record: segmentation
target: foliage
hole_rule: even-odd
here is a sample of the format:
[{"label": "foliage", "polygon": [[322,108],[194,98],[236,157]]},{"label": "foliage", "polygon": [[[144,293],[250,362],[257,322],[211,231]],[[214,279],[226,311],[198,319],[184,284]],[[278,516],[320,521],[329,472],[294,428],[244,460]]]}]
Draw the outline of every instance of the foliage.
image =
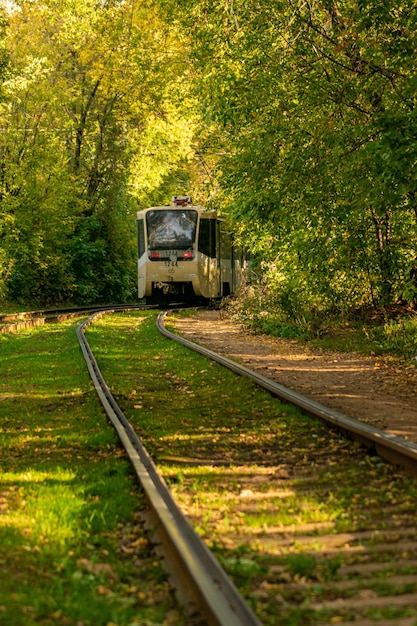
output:
[{"label": "foliage", "polygon": [[171,15],[192,33],[193,56],[199,72],[196,85],[206,125],[212,129],[206,155],[214,163],[223,207],[234,219],[245,242],[270,265],[270,287],[276,290],[279,301],[292,300],[291,308],[315,308],[318,302],[325,311],[368,303],[375,305],[401,301],[413,303],[416,295],[416,215],[415,192],[417,145],[415,126],[416,27],[417,13],[411,0],[395,5],[366,0],[359,3],[348,0],[308,2],[260,0],[206,3],[201,0],[182,0],[171,7]]},{"label": "foliage", "polygon": [[415,360],[417,356],[417,317],[412,309],[402,307],[345,309],[342,315],[340,310],[335,309],[331,312],[320,307],[318,302],[317,307],[309,307],[307,302],[304,308],[292,306],[296,303],[296,293],[294,297],[294,302],[278,299],[276,290],[269,289],[267,278],[262,282],[247,286],[238,296],[228,301],[225,307],[229,315],[239,323],[242,323],[256,333],[262,333],[286,339],[296,339],[309,342],[317,347],[342,352],[355,352],[370,355],[394,355],[402,358]]},{"label": "foliage", "polygon": [[374,348],[374,352],[393,354],[407,358],[417,359],[417,321],[414,316],[395,320],[391,319],[387,319],[384,324],[373,326],[365,330]]},{"label": "foliage", "polygon": [[415,112],[417,12],[411,0],[399,4],[346,0],[307,2],[288,0],[214,0],[156,0],[143,3],[50,0],[40,3],[18,0],[0,15],[0,121],[2,132],[0,142],[0,296],[21,301],[75,301],[127,299],[135,295],[135,209],[169,201],[173,193],[191,193],[199,203],[214,207],[233,223],[237,242],[244,243],[262,268],[262,278],[283,313],[302,318],[369,305],[417,302],[416,205],[417,142]]},{"label": "foliage", "polygon": [[190,111],[178,106],[170,91],[184,81],[175,68],[183,53],[177,49],[177,40],[166,27],[152,3],[82,2],[47,0],[39,4],[20,0],[10,12],[5,43],[10,59],[0,110],[1,137],[0,144],[1,179],[0,183],[2,218],[0,226],[2,248],[0,279],[2,292],[19,302],[54,303],[70,299],[76,303],[125,300],[136,297],[135,220],[138,190],[144,189],[141,200],[186,159],[190,151],[189,141],[192,125],[184,120]]}]

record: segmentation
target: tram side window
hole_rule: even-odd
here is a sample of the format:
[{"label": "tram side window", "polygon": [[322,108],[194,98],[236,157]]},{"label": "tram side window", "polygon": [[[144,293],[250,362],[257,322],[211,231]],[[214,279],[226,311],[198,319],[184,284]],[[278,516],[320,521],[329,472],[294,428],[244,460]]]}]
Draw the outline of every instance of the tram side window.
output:
[{"label": "tram side window", "polygon": [[232,239],[230,233],[223,227],[223,223],[221,223],[220,240],[220,255],[221,259],[233,259],[233,252]]},{"label": "tram side window", "polygon": [[199,234],[198,251],[212,258],[216,258],[216,219],[201,219],[200,222]]},{"label": "tram side window", "polygon": [[141,258],[145,251],[145,246],[144,225],[144,221],[143,219],[139,219],[138,221],[137,219],[138,237],[138,258]]}]

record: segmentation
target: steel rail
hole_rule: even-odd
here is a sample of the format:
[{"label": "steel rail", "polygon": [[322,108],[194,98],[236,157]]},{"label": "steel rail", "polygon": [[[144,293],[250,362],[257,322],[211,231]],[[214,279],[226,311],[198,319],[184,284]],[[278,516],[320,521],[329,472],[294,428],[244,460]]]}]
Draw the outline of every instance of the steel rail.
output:
[{"label": "steel rail", "polygon": [[77,327],[77,336],[93,383],[100,400],[126,451],[144,491],[148,504],[147,525],[152,531],[153,540],[160,543],[169,570],[184,601],[210,626],[261,626],[260,622],[241,596],[218,562],[197,534],[174,500],[170,491],[151,458],[118,405],[105,382],[83,331],[99,316],[112,311],[97,312]]},{"label": "steel rail", "polygon": [[74,317],[78,317],[95,312],[120,310],[121,311],[140,308],[156,308],[155,306],[149,305],[128,304],[122,305],[98,305],[49,309],[12,313],[0,315],[0,322],[6,323],[0,327],[0,334],[14,333],[20,330],[44,325],[45,323],[58,322]]},{"label": "steel rail", "polygon": [[67,307],[47,309],[1,314],[0,317],[0,322],[6,322],[16,320],[26,320],[44,317],[48,317],[52,318],[64,314],[73,314],[75,315],[85,313],[93,313],[94,311],[111,310],[120,309],[125,310],[128,308],[137,308],[139,304],[136,303],[132,304],[119,304],[97,305],[87,305],[76,307]]},{"label": "steel rail", "polygon": [[277,397],[296,406],[306,413],[319,418],[338,430],[342,431],[369,448],[373,449],[380,456],[390,462],[401,466],[413,475],[417,475],[417,445],[402,438],[346,416],[323,405],[307,398],[296,392],[224,356],[220,355],[205,347],[195,343],[165,328],[165,320],[170,311],[164,311],[159,314],[157,320],[157,326],[160,332],[168,338],[172,339],[241,375],[248,377]]}]

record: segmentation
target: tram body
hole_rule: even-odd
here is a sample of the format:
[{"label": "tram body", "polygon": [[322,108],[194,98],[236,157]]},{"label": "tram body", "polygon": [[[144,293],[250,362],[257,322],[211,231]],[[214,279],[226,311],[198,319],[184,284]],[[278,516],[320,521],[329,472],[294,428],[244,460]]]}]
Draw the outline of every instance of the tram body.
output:
[{"label": "tram body", "polygon": [[203,207],[193,205],[189,196],[174,196],[172,205],[147,208],[137,213],[138,240],[138,297],[154,303],[164,303],[170,300],[214,299],[232,294],[243,281],[245,267],[243,253],[237,253],[233,248],[229,234],[225,230],[223,221],[218,219],[214,211],[208,211]]}]

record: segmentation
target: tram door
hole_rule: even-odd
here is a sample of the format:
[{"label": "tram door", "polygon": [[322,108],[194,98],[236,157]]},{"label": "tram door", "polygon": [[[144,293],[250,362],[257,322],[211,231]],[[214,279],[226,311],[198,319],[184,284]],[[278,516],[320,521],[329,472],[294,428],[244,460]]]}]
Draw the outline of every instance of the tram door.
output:
[{"label": "tram door", "polygon": [[218,233],[217,237],[218,255],[220,274],[219,278],[220,282],[220,294],[223,296],[227,296],[231,294],[234,288],[233,281],[233,273],[232,269],[233,255],[233,250],[230,233],[225,228],[224,221],[218,221]]},{"label": "tram door", "polygon": [[200,273],[201,291],[205,297],[218,297],[221,293],[220,256],[219,222],[215,217],[209,218],[201,218],[200,223],[198,249],[204,256]]}]

